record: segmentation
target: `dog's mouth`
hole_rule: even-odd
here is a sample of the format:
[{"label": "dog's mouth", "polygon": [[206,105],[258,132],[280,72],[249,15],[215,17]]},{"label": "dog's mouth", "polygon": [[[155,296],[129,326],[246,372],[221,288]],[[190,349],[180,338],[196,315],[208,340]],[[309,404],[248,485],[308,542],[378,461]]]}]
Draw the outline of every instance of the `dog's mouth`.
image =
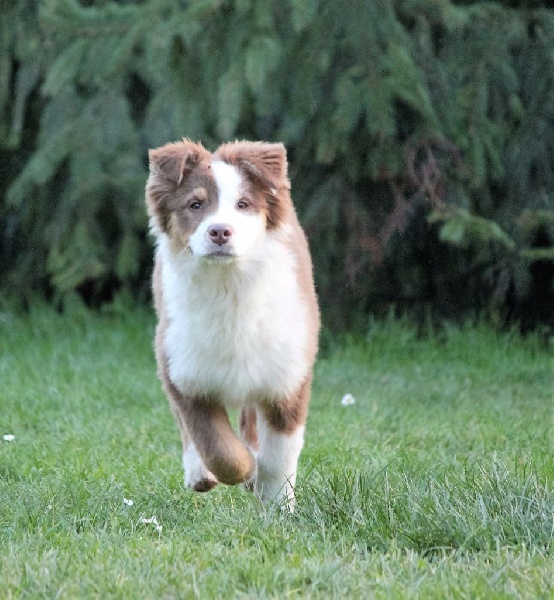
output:
[{"label": "dog's mouth", "polygon": [[237,258],[237,256],[234,252],[227,250],[218,250],[216,251],[210,252],[204,255],[203,258],[216,262],[224,262],[233,260]]}]

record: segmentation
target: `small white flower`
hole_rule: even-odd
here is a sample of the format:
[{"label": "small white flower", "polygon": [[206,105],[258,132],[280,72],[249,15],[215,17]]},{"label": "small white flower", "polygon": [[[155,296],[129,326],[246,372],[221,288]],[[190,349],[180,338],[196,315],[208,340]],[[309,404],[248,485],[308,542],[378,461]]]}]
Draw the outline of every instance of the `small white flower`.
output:
[{"label": "small white flower", "polygon": [[155,516],[153,516],[153,517],[149,519],[147,518],[141,518],[140,522],[144,524],[158,524],[157,520]]},{"label": "small white flower", "polygon": [[132,499],[124,498],[123,501],[126,506],[132,506],[134,505],[134,501]]},{"label": "small white flower", "polygon": [[154,516],[153,515],[151,519],[147,519],[141,518],[140,522],[145,524],[146,525],[154,525],[154,526],[156,530],[157,531],[161,533],[162,529],[162,526],[158,523],[158,519]]},{"label": "small white flower", "polygon": [[3,436],[3,440],[9,442],[11,442],[15,440],[15,435],[11,434],[6,434]]},{"label": "small white flower", "polygon": [[144,524],[150,524],[154,525],[156,530],[159,532],[163,531],[162,530],[162,526],[158,523],[156,516],[152,516],[151,518],[142,518],[141,517],[140,522]]},{"label": "small white flower", "polygon": [[356,402],[355,398],[349,392],[342,397],[341,404],[344,406],[352,405]]}]

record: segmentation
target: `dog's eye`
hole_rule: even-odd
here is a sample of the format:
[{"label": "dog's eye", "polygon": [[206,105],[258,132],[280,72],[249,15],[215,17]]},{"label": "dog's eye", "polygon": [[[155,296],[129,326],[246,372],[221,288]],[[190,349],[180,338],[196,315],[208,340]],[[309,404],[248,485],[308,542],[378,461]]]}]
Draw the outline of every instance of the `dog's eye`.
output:
[{"label": "dog's eye", "polygon": [[193,201],[188,207],[194,210],[199,210],[202,206],[202,204],[198,201]]},{"label": "dog's eye", "polygon": [[237,208],[242,209],[244,209],[248,207],[249,205],[246,199],[242,198],[238,201],[237,206]]}]

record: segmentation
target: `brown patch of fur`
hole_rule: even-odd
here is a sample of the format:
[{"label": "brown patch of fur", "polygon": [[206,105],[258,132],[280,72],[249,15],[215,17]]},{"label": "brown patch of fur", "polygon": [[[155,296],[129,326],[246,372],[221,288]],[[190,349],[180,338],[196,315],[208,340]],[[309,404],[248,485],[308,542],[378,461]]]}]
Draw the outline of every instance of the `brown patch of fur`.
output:
[{"label": "brown patch of fur", "polygon": [[[175,228],[175,216],[179,223],[184,220],[180,216],[179,211],[194,197],[197,190],[204,190],[198,200],[210,200],[214,210],[217,204],[217,188],[210,172],[211,154],[200,145],[187,140],[181,142],[171,143],[149,152],[150,164],[150,173],[146,188],[146,198],[149,215],[155,217],[161,230],[173,236],[177,235]],[[197,211],[192,219],[198,221],[205,216],[205,211]],[[184,221],[184,229],[193,232],[197,224],[192,222],[187,225]]]},{"label": "brown patch of fur", "polygon": [[187,138],[180,142],[170,143],[158,148],[149,151],[149,157],[151,170],[156,174],[160,174],[168,180],[177,185],[180,185],[183,179],[203,160],[211,158],[209,153],[200,143],[195,143]]},{"label": "brown patch of fur", "polygon": [[286,399],[279,402],[267,403],[263,403],[261,407],[268,423],[272,428],[278,432],[290,435],[300,426],[304,425],[306,421],[308,412],[308,405],[311,388],[311,373],[309,378],[302,384],[295,394]]},{"label": "brown patch of fur", "polygon": [[224,161],[237,166],[245,165],[245,163],[249,163],[249,167],[267,180],[272,182],[276,185],[281,186],[290,187],[287,176],[287,169],[286,150],[283,144],[279,143],[253,142],[247,141],[238,141],[221,145],[215,152],[215,156]]},{"label": "brown patch of fur", "polygon": [[202,479],[196,483],[193,487],[194,491],[203,493],[209,491],[215,487],[218,482],[211,479]]},{"label": "brown patch of fur", "polygon": [[213,156],[237,167],[251,184],[258,195],[264,199],[267,209],[267,225],[269,230],[276,228],[286,220],[289,212],[293,210],[290,195],[290,184],[287,173],[286,148],[281,144],[274,144],[259,142],[250,142],[243,141],[221,145]]}]

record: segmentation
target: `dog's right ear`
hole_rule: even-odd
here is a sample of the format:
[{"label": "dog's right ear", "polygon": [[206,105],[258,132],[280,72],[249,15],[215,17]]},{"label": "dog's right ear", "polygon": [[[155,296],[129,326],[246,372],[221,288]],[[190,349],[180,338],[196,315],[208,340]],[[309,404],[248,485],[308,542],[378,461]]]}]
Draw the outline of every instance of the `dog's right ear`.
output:
[{"label": "dog's right ear", "polygon": [[170,143],[158,148],[149,151],[150,173],[164,178],[168,181],[178,185],[180,185],[186,177],[199,163],[204,157],[209,156],[209,153],[201,144],[185,139],[182,142]]},{"label": "dog's right ear", "polygon": [[198,165],[204,159],[209,159],[211,155],[201,144],[194,143],[185,138],[182,142],[170,143],[158,148],[149,151],[149,161],[150,173],[146,188],[146,201],[154,232],[170,233],[171,220],[175,191]]}]

